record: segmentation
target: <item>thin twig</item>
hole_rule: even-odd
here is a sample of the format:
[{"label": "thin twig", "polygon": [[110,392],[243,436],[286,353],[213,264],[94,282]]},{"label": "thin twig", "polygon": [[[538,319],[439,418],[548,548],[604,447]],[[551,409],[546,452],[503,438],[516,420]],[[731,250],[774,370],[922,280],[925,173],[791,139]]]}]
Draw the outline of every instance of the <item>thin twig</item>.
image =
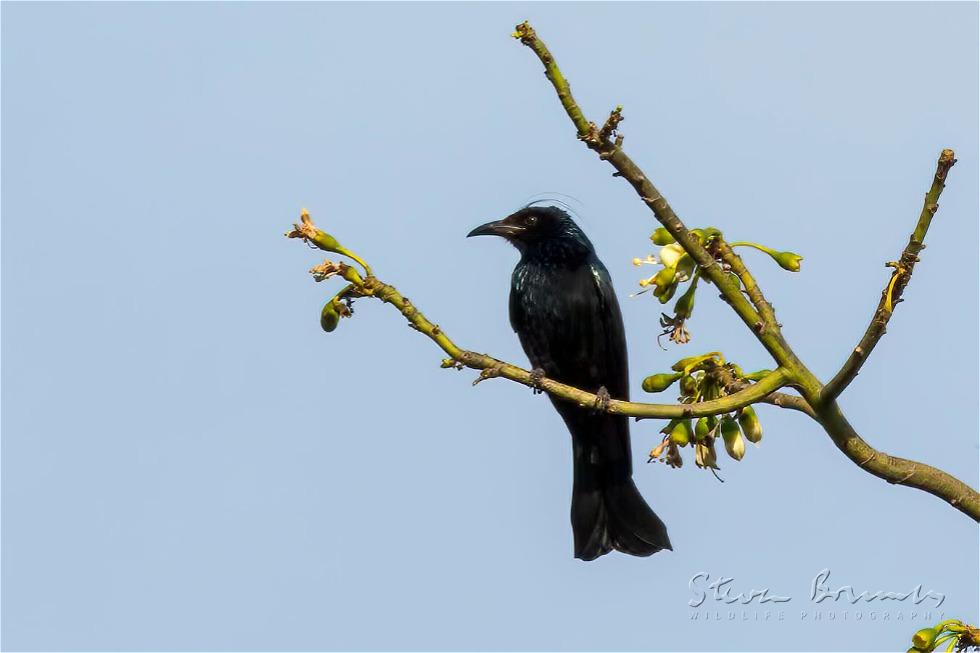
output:
[{"label": "thin twig", "polygon": [[945,186],[945,181],[949,171],[956,162],[953,150],[945,148],[939,156],[936,171],[930,189],[926,194],[916,226],[898,262],[887,264],[894,269],[888,283],[882,293],[876,310],[863,336],[838,372],[826,385],[820,395],[820,402],[829,402],[835,400],[857,375],[869,355],[884,334],[896,304],[900,302],[902,294],[910,279],[919,254],[925,248],[924,239],[934,216],[938,209],[938,200]]}]

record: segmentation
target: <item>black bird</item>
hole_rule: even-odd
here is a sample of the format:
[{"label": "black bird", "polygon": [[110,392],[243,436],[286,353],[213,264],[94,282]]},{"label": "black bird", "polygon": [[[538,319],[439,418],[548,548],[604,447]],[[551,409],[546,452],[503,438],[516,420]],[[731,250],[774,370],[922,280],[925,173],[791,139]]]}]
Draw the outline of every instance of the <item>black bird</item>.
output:
[{"label": "black bird", "polygon": [[[522,256],[512,275],[509,308],[511,324],[537,374],[589,391],[623,400],[629,397],[627,348],[621,313],[608,271],[598,258],[590,241],[566,212],[554,206],[527,206],[506,218],[477,227],[467,236],[494,235],[503,237],[516,247]],[[663,549],[671,549],[665,525],[644,501],[633,481],[628,418],[597,411],[552,397],[551,401],[570,430],[573,444],[574,472],[571,513],[576,558],[590,561],[615,549],[635,556],[648,556]]]}]

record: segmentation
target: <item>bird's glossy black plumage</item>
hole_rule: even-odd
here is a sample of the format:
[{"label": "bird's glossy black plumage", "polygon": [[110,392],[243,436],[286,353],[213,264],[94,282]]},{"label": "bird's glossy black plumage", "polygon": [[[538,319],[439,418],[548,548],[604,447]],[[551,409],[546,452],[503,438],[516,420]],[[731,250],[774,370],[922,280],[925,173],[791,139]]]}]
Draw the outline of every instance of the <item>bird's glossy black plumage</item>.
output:
[{"label": "bird's glossy black plumage", "polygon": [[[501,220],[474,229],[469,235],[501,235],[518,248],[522,256],[513,273],[510,296],[510,320],[533,367],[542,371],[546,377],[595,393],[604,387],[612,398],[629,399],[627,350],[622,317],[609,274],[597,256],[590,241],[564,210],[549,206],[529,206]],[[664,524],[648,506],[633,483],[628,418],[590,410],[553,397],[552,402],[571,432],[573,444],[574,478],[571,513],[576,557],[590,561],[614,549],[642,557],[671,547]]]}]

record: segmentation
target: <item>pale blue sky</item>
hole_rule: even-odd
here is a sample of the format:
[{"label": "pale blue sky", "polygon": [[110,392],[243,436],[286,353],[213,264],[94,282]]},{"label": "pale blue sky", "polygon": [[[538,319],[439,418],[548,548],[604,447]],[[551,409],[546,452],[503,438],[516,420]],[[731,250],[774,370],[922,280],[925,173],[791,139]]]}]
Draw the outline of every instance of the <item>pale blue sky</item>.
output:
[{"label": "pale blue sky", "polygon": [[[803,272],[791,276],[752,252],[746,256],[779,312],[787,336],[818,376],[829,378],[858,338],[917,216],[940,149],[953,146],[959,156],[916,274],[883,342],[841,402],[866,439],[889,452],[935,464],[977,486],[978,4],[2,4],[3,149],[3,649],[535,649],[902,650],[922,622],[890,603],[888,617],[812,622],[808,584],[822,568],[832,569],[831,585],[905,592],[918,585],[946,594],[945,615],[977,620],[977,526],[928,494],[886,484],[846,461],[817,426],[800,415],[760,408],[766,439],[738,465],[722,459],[724,485],[687,463],[680,471],[642,464],[660,425],[649,421],[633,427],[638,486],[668,525],[675,550],[642,560],[614,554],[589,564],[573,560],[568,511],[571,475],[570,439],[546,400],[503,380],[470,387],[474,373],[439,370],[440,352],[387,307],[366,301],[333,335],[319,331],[318,309],[333,289],[306,276],[317,254],[281,237],[301,208],[365,257],[462,345],[525,363],[506,317],[507,285],[516,254],[501,242],[464,240],[472,226],[508,213],[539,192],[568,193],[623,297],[634,382],[690,353],[721,349],[748,369],[769,366],[763,351],[710,291],[699,294],[691,345],[664,353],[654,344],[660,307],[645,297],[627,300],[638,276],[629,259],[646,254],[652,218],[630,189],[578,142],[532,54],[508,37],[515,23],[530,17],[563,66],[584,109],[596,119],[623,103],[625,145],[690,225],[716,224],[733,238],[761,241],[805,255]],[[736,591],[765,587],[792,598],[780,619],[691,621],[689,579],[699,571],[735,578]]]}]

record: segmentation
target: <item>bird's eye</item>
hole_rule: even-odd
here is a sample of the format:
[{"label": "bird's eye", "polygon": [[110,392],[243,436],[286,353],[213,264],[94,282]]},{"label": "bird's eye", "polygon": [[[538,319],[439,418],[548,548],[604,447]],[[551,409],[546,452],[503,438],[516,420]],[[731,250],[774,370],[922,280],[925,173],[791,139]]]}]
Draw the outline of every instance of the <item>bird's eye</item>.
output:
[{"label": "bird's eye", "polygon": [[528,226],[532,226],[536,224],[538,219],[536,215],[532,214],[531,214],[525,217],[525,224]]}]

